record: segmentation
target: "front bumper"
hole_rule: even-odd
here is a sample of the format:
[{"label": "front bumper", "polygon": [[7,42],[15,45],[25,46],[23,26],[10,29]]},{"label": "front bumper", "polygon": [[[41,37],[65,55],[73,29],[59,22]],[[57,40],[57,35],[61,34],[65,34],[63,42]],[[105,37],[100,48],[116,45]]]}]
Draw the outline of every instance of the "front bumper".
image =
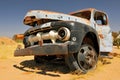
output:
[{"label": "front bumper", "polygon": [[52,44],[48,43],[46,44],[41,45],[43,46],[37,45],[33,45],[35,46],[28,47],[24,49],[15,50],[14,55],[15,56],[24,56],[37,55],[41,56],[44,55],[67,55],[68,53],[68,44],[62,43],[58,43]]}]

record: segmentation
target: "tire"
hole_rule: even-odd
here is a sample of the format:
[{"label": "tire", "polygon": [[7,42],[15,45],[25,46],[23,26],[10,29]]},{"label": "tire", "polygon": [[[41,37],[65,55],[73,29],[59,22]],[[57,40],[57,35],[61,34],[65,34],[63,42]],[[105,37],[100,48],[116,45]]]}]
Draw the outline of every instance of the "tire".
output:
[{"label": "tire", "polygon": [[76,53],[74,54],[76,55],[70,54],[65,58],[65,60],[69,67],[72,71],[76,71],[77,69],[77,72],[87,73],[87,71],[88,71],[95,68],[97,63],[98,57],[97,58],[97,53],[96,52],[92,46],[87,44],[83,44],[80,48],[78,52]]},{"label": "tire", "polygon": [[84,73],[83,72],[79,66],[74,56],[72,55],[74,54],[70,54],[65,57],[65,61],[68,66],[72,72],[78,72],[76,74],[80,73]]},{"label": "tire", "polygon": [[86,72],[92,69],[96,68],[97,61],[98,59],[97,54],[93,47],[91,45],[85,44],[84,45],[83,44],[79,50],[78,54],[77,55],[77,61],[81,69],[85,72]]}]

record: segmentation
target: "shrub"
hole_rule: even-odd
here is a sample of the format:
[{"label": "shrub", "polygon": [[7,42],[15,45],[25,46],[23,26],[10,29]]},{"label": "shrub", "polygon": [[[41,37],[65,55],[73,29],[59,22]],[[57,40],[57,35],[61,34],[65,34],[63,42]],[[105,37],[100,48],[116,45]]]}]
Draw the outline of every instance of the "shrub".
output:
[{"label": "shrub", "polygon": [[120,38],[118,38],[114,40],[113,45],[118,46],[116,47],[120,48]]}]

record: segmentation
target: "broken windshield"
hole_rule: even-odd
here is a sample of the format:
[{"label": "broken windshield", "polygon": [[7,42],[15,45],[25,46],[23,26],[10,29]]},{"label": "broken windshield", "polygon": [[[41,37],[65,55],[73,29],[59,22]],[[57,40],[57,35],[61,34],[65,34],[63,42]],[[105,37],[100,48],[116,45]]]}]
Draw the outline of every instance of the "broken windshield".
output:
[{"label": "broken windshield", "polygon": [[84,18],[88,20],[90,20],[91,12],[89,11],[85,11],[81,12],[77,12],[70,15],[73,15],[79,17]]}]

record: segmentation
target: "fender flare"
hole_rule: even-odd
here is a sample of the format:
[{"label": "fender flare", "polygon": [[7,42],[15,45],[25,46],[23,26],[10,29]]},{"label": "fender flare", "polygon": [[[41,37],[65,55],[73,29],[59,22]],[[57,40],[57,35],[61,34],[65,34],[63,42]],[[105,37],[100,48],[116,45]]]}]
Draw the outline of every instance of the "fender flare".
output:
[{"label": "fender flare", "polygon": [[70,29],[71,33],[70,42],[68,46],[69,53],[74,53],[78,52],[79,49],[82,44],[84,39],[86,36],[90,36],[92,39],[93,41],[94,39],[95,45],[94,47],[96,51],[99,55],[100,50],[99,52],[100,49],[99,48],[100,44],[99,46],[99,39],[97,31],[95,29],[88,25],[77,22],[71,21],[59,21],[55,22],[52,22],[51,26],[52,24],[52,27],[56,28],[57,27],[68,27],[66,28]]}]

